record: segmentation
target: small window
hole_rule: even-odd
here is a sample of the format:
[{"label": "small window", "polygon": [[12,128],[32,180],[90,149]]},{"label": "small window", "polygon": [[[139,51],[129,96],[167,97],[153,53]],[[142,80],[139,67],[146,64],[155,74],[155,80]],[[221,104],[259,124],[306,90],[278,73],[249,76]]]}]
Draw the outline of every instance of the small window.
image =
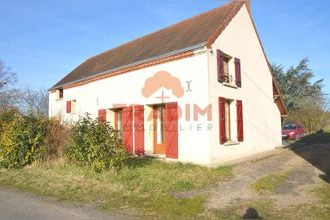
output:
[{"label": "small window", "polygon": [[226,100],[225,103],[225,121],[226,127],[225,125],[226,129],[226,141],[231,140],[231,125],[230,106],[231,102],[230,100]]},{"label": "small window", "polygon": [[228,83],[232,82],[231,81],[229,70],[229,63],[231,58],[226,56],[224,58],[224,63],[223,61],[224,65],[224,76],[225,80],[224,82]]},{"label": "small window", "polygon": [[222,97],[219,97],[219,128],[220,144],[225,144],[226,142],[230,142],[232,141],[231,126],[231,105],[233,101],[233,100],[226,99]]},{"label": "small window", "polygon": [[63,99],[64,93],[63,94],[63,89],[61,88],[62,89],[58,89],[57,92],[57,99]]},{"label": "small window", "polygon": [[71,113],[76,113],[77,112],[76,105],[76,100],[72,100],[71,103]]},{"label": "small window", "polygon": [[122,109],[117,109],[119,110],[115,110],[115,129],[118,130],[120,138],[122,137],[123,124],[122,123]]}]

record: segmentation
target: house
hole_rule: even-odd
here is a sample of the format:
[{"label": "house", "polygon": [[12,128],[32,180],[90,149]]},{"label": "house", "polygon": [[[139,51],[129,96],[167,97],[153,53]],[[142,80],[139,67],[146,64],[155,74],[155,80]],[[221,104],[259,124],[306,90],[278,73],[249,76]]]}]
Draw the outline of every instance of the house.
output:
[{"label": "house", "polygon": [[218,8],[191,18],[97,55],[88,59],[63,78],[49,90],[50,117],[60,117],[66,121],[75,121],[87,113],[101,121],[108,121],[118,130],[129,153],[139,155],[152,155],[171,160],[208,165],[233,160],[272,149],[281,144],[281,117],[287,114],[276,83],[271,71],[267,58],[251,16],[249,0],[234,0]]}]

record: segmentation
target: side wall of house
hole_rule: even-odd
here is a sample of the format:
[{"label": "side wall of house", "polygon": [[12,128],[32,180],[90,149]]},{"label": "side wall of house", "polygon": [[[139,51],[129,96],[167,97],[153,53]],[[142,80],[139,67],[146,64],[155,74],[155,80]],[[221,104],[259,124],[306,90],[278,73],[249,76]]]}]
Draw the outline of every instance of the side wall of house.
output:
[{"label": "side wall of house", "polygon": [[[281,118],[279,110],[273,100],[272,79],[269,69],[256,33],[246,7],[243,6],[227,27],[221,34],[212,46],[213,53],[209,52],[209,97],[212,104],[213,112],[213,129],[210,135],[211,149],[210,155],[213,163],[223,162],[236,159],[260,152],[269,150],[281,145]],[[229,71],[235,82],[235,72],[234,57],[239,58],[241,62],[241,76],[242,88],[234,88],[226,86],[218,82],[217,75],[217,59],[216,52],[217,48],[232,57],[229,66]],[[234,100],[230,106],[231,132],[232,145],[221,145],[219,139],[219,112],[218,97]],[[239,143],[234,143],[237,141],[236,100],[242,100],[243,106],[244,141]]]},{"label": "side wall of house", "polygon": [[[146,154],[153,154],[153,134],[152,111],[151,105],[161,103],[162,89],[164,92],[164,103],[178,102],[179,109],[183,114],[179,117],[178,154],[178,161],[192,162],[200,164],[209,164],[209,142],[208,123],[206,115],[199,117],[199,121],[193,121],[193,105],[196,104],[203,109],[209,104],[207,99],[208,95],[208,67],[207,54],[204,49],[204,52],[196,52],[194,56],[145,68],[97,81],[84,85],[64,90],[64,98],[61,100],[57,100],[56,93],[50,93],[50,117],[60,116],[64,121],[75,121],[88,112],[95,119],[98,115],[98,109],[107,109],[107,120],[113,124],[114,120],[113,112],[110,110],[117,105],[144,105],[145,127],[145,148]],[[141,92],[145,84],[145,81],[159,71],[165,71],[169,73],[174,77],[180,80],[181,85],[185,92],[183,96],[179,98],[173,95],[171,89],[162,88],[157,91],[150,97],[144,97]],[[76,105],[77,111],[73,114],[66,113],[66,102],[70,100],[76,100]],[[186,104],[190,104],[191,120],[186,121]]]}]

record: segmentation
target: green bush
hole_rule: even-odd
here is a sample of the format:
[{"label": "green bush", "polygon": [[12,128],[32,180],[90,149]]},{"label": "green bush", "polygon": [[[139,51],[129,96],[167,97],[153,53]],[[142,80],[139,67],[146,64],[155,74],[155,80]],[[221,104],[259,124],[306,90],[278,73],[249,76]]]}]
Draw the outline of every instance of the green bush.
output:
[{"label": "green bush", "polygon": [[45,121],[41,119],[37,118],[33,116],[16,116],[11,118],[7,118],[6,122],[2,124],[2,130],[0,134],[0,165],[9,168],[20,168],[30,164],[33,162],[42,158],[47,150],[45,144]]},{"label": "green bush", "polygon": [[90,166],[97,172],[110,168],[119,169],[124,166],[127,160],[128,156],[125,149],[120,140],[118,133],[107,123],[98,124],[97,120],[93,120],[87,115],[74,124],[70,132],[65,152],[67,159],[71,162],[83,166],[85,165]]},{"label": "green bush", "polygon": [[0,111],[0,136],[6,129],[5,127],[12,122],[18,117],[21,116],[19,112],[17,110],[13,109],[8,109],[10,110]]}]

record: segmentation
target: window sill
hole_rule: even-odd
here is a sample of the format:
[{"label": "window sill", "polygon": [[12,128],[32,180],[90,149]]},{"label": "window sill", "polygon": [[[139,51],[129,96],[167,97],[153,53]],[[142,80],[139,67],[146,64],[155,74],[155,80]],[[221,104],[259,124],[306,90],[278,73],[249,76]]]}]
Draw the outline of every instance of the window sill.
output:
[{"label": "window sill", "polygon": [[240,145],[239,144],[239,142],[230,140],[226,142],[225,141],[224,146]]},{"label": "window sill", "polygon": [[235,84],[231,83],[223,82],[222,84],[225,86],[237,89],[238,88]]}]

